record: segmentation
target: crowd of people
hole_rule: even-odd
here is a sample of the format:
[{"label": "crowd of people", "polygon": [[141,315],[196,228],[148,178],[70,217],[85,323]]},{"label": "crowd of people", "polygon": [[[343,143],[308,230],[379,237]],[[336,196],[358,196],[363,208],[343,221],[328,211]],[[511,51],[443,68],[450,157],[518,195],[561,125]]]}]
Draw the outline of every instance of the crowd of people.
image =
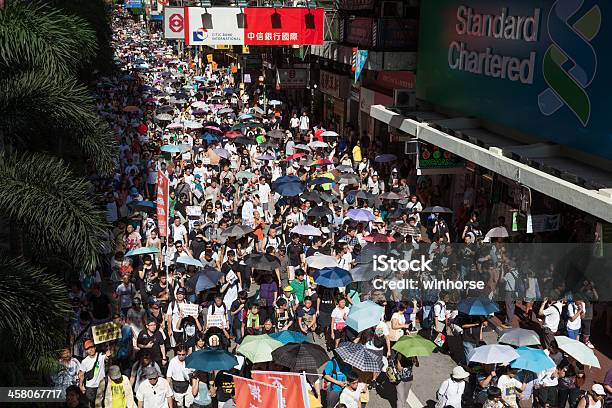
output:
[{"label": "crowd of people", "polygon": [[[104,197],[110,229],[99,269],[82,273],[67,293],[74,309],[69,317],[68,345],[60,357],[61,369],[52,379],[54,385],[67,390],[67,406],[157,407],[235,407],[233,375],[248,376],[252,370],[289,371],[283,361],[254,359],[246,346],[249,338],[263,342],[287,332],[288,344],[307,343],[320,348],[330,357],[309,372],[311,406],[361,408],[368,405],[370,391],[382,393],[390,383],[397,408],[407,406],[415,369],[433,352],[449,353],[448,336],[460,339],[463,349],[456,366],[438,389],[436,406],[540,407],[600,408],[612,401],[612,370],[603,382],[587,386],[584,357],[569,354],[555,336],[559,334],[593,349],[589,336],[597,290],[589,279],[570,289],[554,280],[554,267],[522,266],[521,250],[507,245],[502,237],[489,239],[472,206],[467,206],[450,227],[452,211],[435,205],[435,195],[421,191],[410,164],[363,141],[322,128],[303,107],[290,107],[243,83],[226,66],[218,69],[181,57],[176,49],[120,11],[113,18],[117,73],[98,80],[96,93],[100,115],[110,122],[119,143],[116,174],[108,180],[92,174],[91,181]],[[412,275],[419,279],[482,280],[485,285],[477,290],[407,290],[375,288],[372,281],[381,275],[372,266],[372,257],[391,253],[402,259],[428,258],[435,272]],[[511,365],[512,360],[480,361],[473,358],[483,343],[483,333],[491,328],[498,303],[502,308],[499,329],[532,331],[538,339],[530,344],[554,363],[537,373]],[[206,371],[188,368],[187,356],[209,349],[221,349],[239,357],[233,369]],[[121,333],[115,341],[95,343],[94,327],[113,321]],[[159,173],[168,178],[167,209],[160,213]],[[502,218],[490,228],[506,228]],[[414,341],[428,351],[415,353]],[[352,357],[366,355],[366,361],[352,361]],[[517,316],[525,329],[516,328]]]}]

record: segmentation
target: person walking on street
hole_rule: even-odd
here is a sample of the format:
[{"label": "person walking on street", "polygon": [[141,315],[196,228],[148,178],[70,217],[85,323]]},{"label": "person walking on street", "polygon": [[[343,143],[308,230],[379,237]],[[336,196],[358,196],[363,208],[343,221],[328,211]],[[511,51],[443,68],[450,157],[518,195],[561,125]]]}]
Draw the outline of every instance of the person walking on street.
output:
[{"label": "person walking on street", "polygon": [[87,355],[81,363],[79,374],[79,386],[82,393],[85,394],[89,402],[90,407],[94,408],[99,384],[106,375],[105,366],[107,358],[107,354],[97,351],[93,340],[86,340],[84,343],[84,347]]},{"label": "person walking on street", "polygon": [[136,408],[136,405],[131,385],[127,376],[122,375],[119,366],[114,365],[109,367],[108,372],[108,377],[101,380],[98,387],[95,405],[96,408],[115,407]]},{"label": "person walking on street", "polygon": [[160,375],[153,367],[149,367],[144,370],[144,374],[148,381],[142,383],[136,394],[136,398],[138,402],[138,408],[169,408],[173,407],[172,397],[173,393],[167,380],[160,377]]}]

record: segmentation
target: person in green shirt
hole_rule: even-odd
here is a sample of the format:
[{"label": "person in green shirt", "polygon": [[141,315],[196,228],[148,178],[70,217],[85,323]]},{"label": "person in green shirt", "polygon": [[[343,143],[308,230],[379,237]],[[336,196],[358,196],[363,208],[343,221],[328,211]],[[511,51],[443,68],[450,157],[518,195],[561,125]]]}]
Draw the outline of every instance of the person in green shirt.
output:
[{"label": "person in green shirt", "polygon": [[296,278],[290,282],[290,286],[293,288],[293,292],[300,304],[303,304],[306,293],[307,287],[307,282],[305,278],[305,272],[301,269],[296,269],[295,274]]}]

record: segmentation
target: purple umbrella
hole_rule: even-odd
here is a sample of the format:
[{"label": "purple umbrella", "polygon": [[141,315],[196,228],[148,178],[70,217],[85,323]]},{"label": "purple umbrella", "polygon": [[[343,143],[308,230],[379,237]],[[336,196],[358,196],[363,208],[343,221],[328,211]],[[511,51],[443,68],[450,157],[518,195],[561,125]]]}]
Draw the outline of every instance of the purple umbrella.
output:
[{"label": "purple umbrella", "polygon": [[225,149],[221,148],[214,149],[214,151],[218,156],[219,156],[225,159],[230,159],[231,155],[229,151]]},{"label": "purple umbrella", "polygon": [[347,212],[348,219],[349,218],[356,221],[370,221],[374,219],[375,218],[372,212],[362,209],[352,209]]},{"label": "purple umbrella", "polygon": [[269,154],[265,154],[265,155],[260,156],[255,159],[259,160],[271,161],[275,160],[275,157]]}]

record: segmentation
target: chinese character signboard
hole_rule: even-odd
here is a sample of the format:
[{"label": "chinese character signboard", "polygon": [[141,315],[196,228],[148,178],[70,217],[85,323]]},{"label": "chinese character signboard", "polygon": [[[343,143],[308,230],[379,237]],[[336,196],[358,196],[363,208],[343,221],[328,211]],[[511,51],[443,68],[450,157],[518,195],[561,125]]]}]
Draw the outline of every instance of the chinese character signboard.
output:
[{"label": "chinese character signboard", "polygon": [[121,326],[113,322],[109,322],[98,325],[92,327],[92,332],[94,344],[98,345],[99,344],[117,339],[121,337]]},{"label": "chinese character signboard", "polygon": [[163,12],[164,28],[164,39],[184,39],[185,35],[184,9],[180,7],[165,7]]},{"label": "chinese character signboard", "polygon": [[280,89],[302,89],[307,86],[308,82],[308,70],[304,69],[278,69],[277,80]]},{"label": "chinese character signboard", "polygon": [[374,46],[373,35],[374,24],[375,20],[373,18],[365,17],[353,17],[345,21],[345,30],[344,39],[347,43],[368,48]]},{"label": "chinese character signboard", "polygon": [[277,387],[257,381],[252,380],[245,378],[234,376],[235,390],[235,402],[237,408],[279,408],[279,392]]},{"label": "chinese character signboard", "polygon": [[125,8],[136,9],[138,9],[143,8],[143,4],[142,0],[126,0],[125,4]]},{"label": "chinese character signboard", "polygon": [[328,95],[332,96],[336,98],[344,98],[348,93],[349,84],[346,76],[335,74],[324,70],[320,70],[320,76],[319,87],[320,91]]},{"label": "chinese character signboard", "polygon": [[241,9],[237,8],[221,7],[210,8],[196,7],[185,7],[185,17],[186,27],[184,35],[186,45],[240,45],[244,44],[244,29],[238,26]]},{"label": "chinese character signboard", "polygon": [[244,8],[247,23],[244,32],[244,45],[321,45],[323,41],[323,28],[324,12],[323,8]]},{"label": "chinese character signboard", "polygon": [[168,207],[169,191],[169,181],[167,176],[163,172],[159,171],[157,173],[157,185],[156,208],[159,230],[159,237],[166,237],[168,229],[168,213],[169,205]]},{"label": "chinese character signboard", "polygon": [[308,395],[304,392],[301,375],[297,373],[262,371],[252,371],[252,379],[278,387],[282,390],[282,403],[281,408],[309,408]]}]

